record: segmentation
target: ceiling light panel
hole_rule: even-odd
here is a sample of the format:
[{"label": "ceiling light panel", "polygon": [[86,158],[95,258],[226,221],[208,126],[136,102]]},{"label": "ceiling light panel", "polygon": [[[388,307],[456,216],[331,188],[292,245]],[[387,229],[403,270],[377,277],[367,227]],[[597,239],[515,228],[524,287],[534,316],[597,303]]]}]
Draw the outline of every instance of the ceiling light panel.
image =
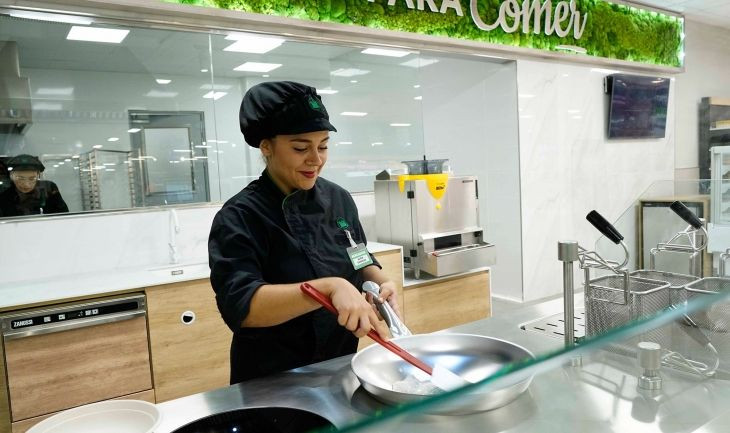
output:
[{"label": "ceiling light panel", "polygon": [[80,26],[72,26],[66,38],[70,40],[109,43],[121,43],[126,38],[130,31],[129,30]]},{"label": "ceiling light panel", "polygon": [[222,92],[210,91],[203,96],[203,98],[217,100],[221,98],[226,95],[227,95],[227,92]]},{"label": "ceiling light panel", "polygon": [[226,39],[235,41],[234,43],[223,49],[226,51],[261,54],[269,52],[283,44],[285,40],[281,38],[241,33],[227,35]]},{"label": "ceiling light panel", "polygon": [[350,77],[364,75],[365,75],[371,72],[368,70],[362,70],[355,68],[340,68],[329,73],[333,76]]},{"label": "ceiling light panel", "polygon": [[361,51],[361,53],[365,54],[392,57],[405,57],[413,52],[402,50],[389,49],[377,48],[368,48]]},{"label": "ceiling light panel", "polygon": [[269,72],[278,68],[282,66],[282,64],[265,63],[253,62],[246,62],[234,68],[234,71],[253,72]]}]

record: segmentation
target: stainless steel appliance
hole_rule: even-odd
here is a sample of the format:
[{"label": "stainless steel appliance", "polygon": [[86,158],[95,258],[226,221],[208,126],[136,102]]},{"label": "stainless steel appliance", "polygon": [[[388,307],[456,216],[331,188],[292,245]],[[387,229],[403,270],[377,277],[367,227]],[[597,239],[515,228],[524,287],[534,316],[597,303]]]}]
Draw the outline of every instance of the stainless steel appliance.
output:
[{"label": "stainless steel appliance", "polygon": [[496,259],[495,246],[483,241],[483,230],[479,220],[478,184],[476,176],[451,176],[444,174],[397,175],[394,179],[381,174],[375,182],[376,221],[378,241],[403,246],[405,267],[413,269],[418,279],[421,270],[435,276],[448,275],[494,264]]}]

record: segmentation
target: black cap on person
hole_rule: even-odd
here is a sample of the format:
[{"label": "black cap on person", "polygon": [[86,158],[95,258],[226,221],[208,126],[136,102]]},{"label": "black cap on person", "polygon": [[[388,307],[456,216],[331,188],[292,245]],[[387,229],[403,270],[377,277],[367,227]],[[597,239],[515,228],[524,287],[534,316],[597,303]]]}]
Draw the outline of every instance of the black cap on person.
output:
[{"label": "black cap on person", "polygon": [[38,158],[28,154],[22,154],[11,158],[6,162],[7,168],[14,170],[35,170],[41,172],[45,171],[45,167]]},{"label": "black cap on person", "polygon": [[258,148],[261,140],[280,135],[298,134],[325,130],[336,131],[335,127],[329,122],[329,116],[315,88],[300,83],[288,81],[278,81],[262,83],[254,86],[246,92],[242,101],[239,113],[240,128],[246,141],[250,146]]}]

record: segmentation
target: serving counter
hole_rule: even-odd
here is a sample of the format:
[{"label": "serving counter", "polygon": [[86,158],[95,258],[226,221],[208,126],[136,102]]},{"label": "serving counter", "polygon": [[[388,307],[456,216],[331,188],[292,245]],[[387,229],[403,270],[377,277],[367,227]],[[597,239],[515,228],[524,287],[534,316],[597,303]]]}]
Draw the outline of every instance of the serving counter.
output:
[{"label": "serving counter", "polygon": [[[701,380],[691,375],[663,369],[664,389],[651,397],[637,390],[637,374],[639,370],[634,360],[597,351],[584,358],[583,366],[577,367],[545,363],[543,369],[536,374],[527,392],[508,405],[492,411],[460,416],[439,416],[422,413],[422,408],[401,408],[395,416],[389,417],[387,413],[393,409],[373,399],[361,388],[350,368],[350,357],[339,358],[271,376],[159,404],[164,419],[157,433],[170,433],[190,422],[213,414],[242,408],[287,407],[309,411],[324,417],[338,428],[353,431],[441,432],[448,431],[471,432],[612,432],[645,431],[668,432],[715,431],[713,425],[727,427],[727,421],[720,418],[730,403],[730,381],[714,379]],[[505,339],[524,346],[539,355],[562,348],[562,341],[519,329],[519,324],[562,312],[562,298],[515,310],[511,315],[477,321],[445,331],[481,334]],[[354,423],[361,427],[349,429]]]}]

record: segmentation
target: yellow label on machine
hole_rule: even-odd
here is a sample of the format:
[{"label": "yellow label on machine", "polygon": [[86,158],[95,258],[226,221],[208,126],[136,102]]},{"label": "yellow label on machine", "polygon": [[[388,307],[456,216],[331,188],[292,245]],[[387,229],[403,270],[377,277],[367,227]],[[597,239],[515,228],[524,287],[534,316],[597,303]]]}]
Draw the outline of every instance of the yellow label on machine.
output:
[{"label": "yellow label on machine", "polygon": [[[415,180],[425,180],[428,190],[433,198],[438,201],[442,198],[446,191],[448,179],[448,174],[444,173],[442,174],[398,175],[398,183],[400,192],[404,192],[405,184],[406,181]],[[437,202],[436,207],[439,210],[442,206]]]}]

